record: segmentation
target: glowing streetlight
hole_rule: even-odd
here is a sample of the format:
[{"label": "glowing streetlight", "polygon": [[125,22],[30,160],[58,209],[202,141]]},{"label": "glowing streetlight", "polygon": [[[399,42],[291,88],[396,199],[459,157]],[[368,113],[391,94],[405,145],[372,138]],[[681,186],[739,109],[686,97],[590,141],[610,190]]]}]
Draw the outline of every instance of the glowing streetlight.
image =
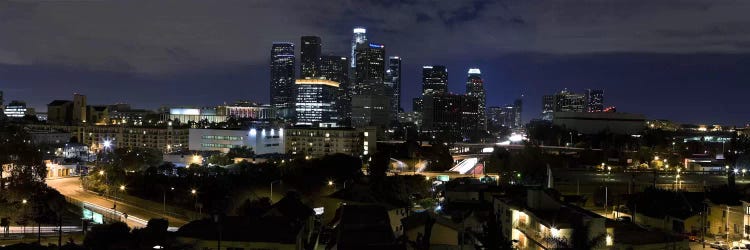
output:
[{"label": "glowing streetlight", "polygon": [[104,170],[100,170],[99,173],[99,175],[104,175],[105,171]]},{"label": "glowing streetlight", "polygon": [[122,191],[126,190],[125,189],[125,185],[120,185],[119,189]]},{"label": "glowing streetlight", "polygon": [[430,177],[429,176],[425,176],[425,180],[428,181],[430,180]]},{"label": "glowing streetlight", "polygon": [[333,184],[333,181],[330,181],[329,179],[328,184],[330,186],[334,185]]},{"label": "glowing streetlight", "polygon": [[735,168],[736,169],[733,169],[734,174],[736,174],[740,171],[739,170]]},{"label": "glowing streetlight", "polygon": [[103,142],[103,146],[105,149],[109,149],[112,145],[112,141],[110,140],[104,140]]},{"label": "glowing streetlight", "polygon": [[27,199],[23,199],[22,202],[22,204],[25,204],[23,205],[27,204],[28,200],[27,202]]},{"label": "glowing streetlight", "polygon": [[195,195],[197,191],[195,190],[197,189],[192,189],[191,192],[191,194]]}]

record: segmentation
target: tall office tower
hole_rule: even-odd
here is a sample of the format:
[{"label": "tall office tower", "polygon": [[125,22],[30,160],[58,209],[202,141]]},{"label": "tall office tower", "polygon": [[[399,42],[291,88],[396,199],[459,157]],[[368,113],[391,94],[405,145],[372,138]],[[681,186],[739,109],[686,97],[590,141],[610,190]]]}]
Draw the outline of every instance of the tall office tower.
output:
[{"label": "tall office tower", "polygon": [[1,110],[4,106],[3,91],[0,91],[0,108]]},{"label": "tall office tower", "polygon": [[604,110],[603,94],[603,90],[599,89],[587,89],[586,92],[586,111],[589,112],[603,112]]},{"label": "tall office tower", "polygon": [[422,130],[448,142],[454,142],[468,136],[472,135],[479,129],[478,124],[478,104],[476,98],[471,96],[446,93],[427,95],[423,96]]},{"label": "tall office tower", "polygon": [[422,79],[423,83],[423,88],[422,95],[428,95],[442,93],[448,93],[448,86],[447,88],[448,81],[448,76],[447,67],[440,65],[436,65],[432,66],[423,66],[423,75]]},{"label": "tall office tower", "polygon": [[356,66],[356,50],[357,46],[361,44],[365,44],[367,40],[366,35],[366,29],[363,27],[355,27],[353,30],[353,36],[351,46],[351,57],[350,55],[351,61],[350,68],[355,68]]},{"label": "tall office tower", "polygon": [[417,97],[412,99],[412,108],[414,112],[422,112],[423,105],[423,101],[422,97]]},{"label": "tall office tower", "polygon": [[586,104],[586,99],[584,94],[578,94],[570,92],[566,89],[554,95],[555,103],[555,107],[554,112],[584,112]]},{"label": "tall office tower", "polygon": [[515,110],[514,106],[508,105],[500,106],[488,107],[487,112],[488,127],[489,127],[491,131],[498,131],[502,127],[510,128],[514,128],[515,122]]},{"label": "tall office tower", "polygon": [[313,77],[318,77],[319,75],[321,55],[321,41],[320,37],[314,36],[301,36],[300,59],[300,78]]},{"label": "tall office tower", "polygon": [[291,120],[294,116],[294,98],[295,68],[294,43],[284,42],[277,42],[272,45],[270,63],[270,97],[271,105],[277,109],[277,115],[284,120]]},{"label": "tall office tower", "polygon": [[477,100],[478,106],[477,110],[478,114],[478,128],[486,130],[487,126],[486,117],[486,96],[482,78],[481,77],[481,71],[477,68],[470,68],[468,71],[468,75],[466,85],[466,95],[474,97]]},{"label": "tall office tower", "polygon": [[514,117],[513,122],[513,127],[516,128],[521,128],[523,125],[522,118],[521,113],[522,115],[522,109],[523,103],[522,99],[519,98],[514,101],[513,106]]},{"label": "tall office tower", "polygon": [[79,94],[75,93],[73,97],[73,109],[72,113],[73,123],[75,124],[84,123],[86,122],[87,112],[86,96],[84,95]]},{"label": "tall office tower", "polygon": [[389,89],[391,93],[391,111],[395,114],[402,111],[400,97],[401,99],[401,58],[397,56],[390,56],[388,62],[388,68],[386,71],[386,81],[385,83]]},{"label": "tall office tower", "polygon": [[552,114],[554,111],[554,106],[555,108],[554,101],[554,96],[552,95],[544,95],[542,98],[542,119],[545,120],[551,121],[552,119]]},{"label": "tall office tower", "polygon": [[361,44],[357,46],[355,58],[356,57],[355,81],[354,85],[355,93],[359,94],[368,93],[376,86],[381,86],[384,84],[385,72],[385,52],[384,45],[380,44],[369,43],[367,44]]},{"label": "tall office tower", "polygon": [[330,80],[318,79],[297,79],[295,85],[296,89],[295,108],[295,125],[334,125],[337,121],[336,102],[336,98],[338,91],[339,83]]},{"label": "tall office tower", "polygon": [[351,126],[351,91],[348,73],[350,65],[347,57],[328,55],[330,56],[322,56],[320,66],[320,77],[340,83],[337,93],[336,103],[339,121],[338,122],[340,126]]}]

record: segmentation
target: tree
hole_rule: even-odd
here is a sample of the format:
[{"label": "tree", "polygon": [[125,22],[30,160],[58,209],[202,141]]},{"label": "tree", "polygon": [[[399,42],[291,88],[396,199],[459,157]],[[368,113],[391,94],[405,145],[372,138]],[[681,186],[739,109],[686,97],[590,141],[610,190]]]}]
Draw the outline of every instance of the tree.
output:
[{"label": "tree", "polygon": [[390,165],[390,157],[385,153],[380,151],[375,153],[372,157],[372,161],[368,168],[371,178],[377,180],[381,180],[385,177]]},{"label": "tree", "polygon": [[90,232],[86,236],[84,240],[84,246],[89,249],[110,249],[116,246],[130,241],[130,229],[124,222],[116,222],[111,224],[97,225],[93,226]]},{"label": "tree", "polygon": [[266,197],[262,197],[260,198],[251,200],[247,198],[237,209],[237,214],[242,216],[246,216],[255,218],[259,217],[269,209],[272,205],[270,198]]}]

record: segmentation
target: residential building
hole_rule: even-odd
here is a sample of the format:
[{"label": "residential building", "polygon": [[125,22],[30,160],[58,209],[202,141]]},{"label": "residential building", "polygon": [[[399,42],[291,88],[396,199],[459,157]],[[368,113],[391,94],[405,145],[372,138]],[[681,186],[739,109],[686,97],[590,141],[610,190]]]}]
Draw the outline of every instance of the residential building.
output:
[{"label": "residential building", "polygon": [[57,131],[66,132],[71,134],[71,138],[75,138],[78,142],[89,146],[93,150],[97,150],[102,149],[107,142],[114,147],[127,148],[148,148],[169,151],[181,149],[186,149],[188,146],[188,136],[189,130],[185,128],[174,128],[170,126],[155,128],[123,126],[72,125],[35,124],[25,125],[32,130],[53,131]]},{"label": "residential building", "polygon": [[272,46],[271,50],[270,69],[270,95],[271,105],[277,110],[277,114],[281,119],[290,120],[293,118],[294,100],[294,94],[295,64],[294,44],[286,42],[275,42]]},{"label": "residential building", "polygon": [[504,238],[514,241],[517,249],[577,249],[585,246],[576,246],[573,238],[576,231],[587,227],[587,240],[604,236],[604,241],[593,249],[611,249],[614,245],[615,239],[614,229],[606,226],[606,219],[600,215],[572,205],[563,203],[545,190],[537,189],[527,189],[525,197],[507,195],[495,196],[493,204],[498,223]]},{"label": "residential building", "polygon": [[275,128],[271,127],[265,128],[252,128],[245,130],[215,129],[197,129],[193,128],[189,129],[189,136],[188,149],[192,151],[219,151],[226,154],[231,148],[246,147],[252,148],[256,155],[275,154],[285,154],[284,139],[284,129],[279,127]]},{"label": "residential building", "polygon": [[338,128],[306,127],[299,126],[288,128],[284,131],[284,142],[285,152],[291,155],[303,155],[307,157],[315,158],[339,153],[355,156],[369,155],[375,152],[377,138],[376,129],[372,128],[360,128],[356,129],[350,128]]},{"label": "residential building", "polygon": [[[290,250],[302,250],[315,243],[312,238],[313,210],[300,202],[298,198],[293,198],[286,196],[278,202],[272,205],[269,210],[257,218],[241,216],[223,216],[216,221],[212,218],[193,221],[181,227],[176,233],[177,241],[188,246],[192,249],[212,249],[217,246],[217,241],[221,240],[222,249],[267,249]],[[222,232],[220,237],[216,232],[217,225]]]},{"label": "residential building", "polygon": [[67,132],[60,132],[52,130],[37,130],[29,132],[31,139],[32,144],[39,145],[59,145],[64,144],[69,142],[71,138],[71,133]]},{"label": "residential building", "polygon": [[406,249],[404,245],[399,243],[396,239],[392,228],[387,210],[383,207],[374,205],[358,205],[344,204],[337,211],[337,215],[332,223],[336,225],[334,234],[336,235],[332,241],[328,243],[327,249],[394,249],[392,250]]},{"label": "residential building", "polygon": [[330,80],[320,79],[297,79],[295,84],[296,88],[295,109],[295,113],[296,117],[295,122],[296,125],[315,125],[324,124],[335,125],[338,120],[338,113],[336,109],[336,98],[339,91],[339,83]]},{"label": "residential building", "polygon": [[319,77],[321,54],[321,38],[316,36],[302,36],[300,46],[300,78],[315,77]]}]

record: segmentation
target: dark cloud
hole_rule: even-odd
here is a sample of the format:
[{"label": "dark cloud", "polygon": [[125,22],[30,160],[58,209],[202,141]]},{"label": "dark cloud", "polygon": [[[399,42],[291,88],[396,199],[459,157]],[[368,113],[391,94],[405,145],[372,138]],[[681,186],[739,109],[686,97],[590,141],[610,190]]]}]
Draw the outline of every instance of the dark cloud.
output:
[{"label": "dark cloud", "polygon": [[[607,89],[608,100],[628,111],[650,113],[643,103],[653,106],[657,117],[678,114],[670,109],[699,110],[721,100],[701,97],[701,93],[712,93],[711,89],[685,90],[684,86],[736,85],[737,93],[750,91],[748,76],[738,73],[750,66],[750,20],[747,16],[750,0],[610,0],[574,0],[558,1],[536,0],[479,1],[429,0],[389,1],[229,0],[33,1],[0,1],[0,87],[9,98],[28,99],[37,106],[53,98],[67,98],[72,91],[89,93],[92,103],[125,101],[153,107],[164,104],[211,104],[238,99],[267,100],[269,47],[274,40],[298,42],[301,35],[321,35],[325,54],[349,55],[351,28],[358,25],[367,26],[369,40],[385,44],[388,54],[404,57],[405,103],[418,93],[420,65],[447,64],[450,70],[452,90],[461,93],[467,67],[480,67],[485,74],[492,105],[506,103],[522,93],[527,95],[526,119],[537,114],[540,95],[567,87],[574,88],[599,87]],[[748,113],[729,105],[730,113],[719,118],[739,124]],[[632,88],[622,88],[628,84],[638,84],[648,95],[634,93]],[[157,100],[141,93],[148,90],[162,93]],[[667,103],[653,101],[658,96],[671,96]],[[690,114],[681,114],[684,120],[694,121]],[[750,105],[739,99],[731,99],[739,105]],[[694,118],[710,119],[710,114]]]}]

